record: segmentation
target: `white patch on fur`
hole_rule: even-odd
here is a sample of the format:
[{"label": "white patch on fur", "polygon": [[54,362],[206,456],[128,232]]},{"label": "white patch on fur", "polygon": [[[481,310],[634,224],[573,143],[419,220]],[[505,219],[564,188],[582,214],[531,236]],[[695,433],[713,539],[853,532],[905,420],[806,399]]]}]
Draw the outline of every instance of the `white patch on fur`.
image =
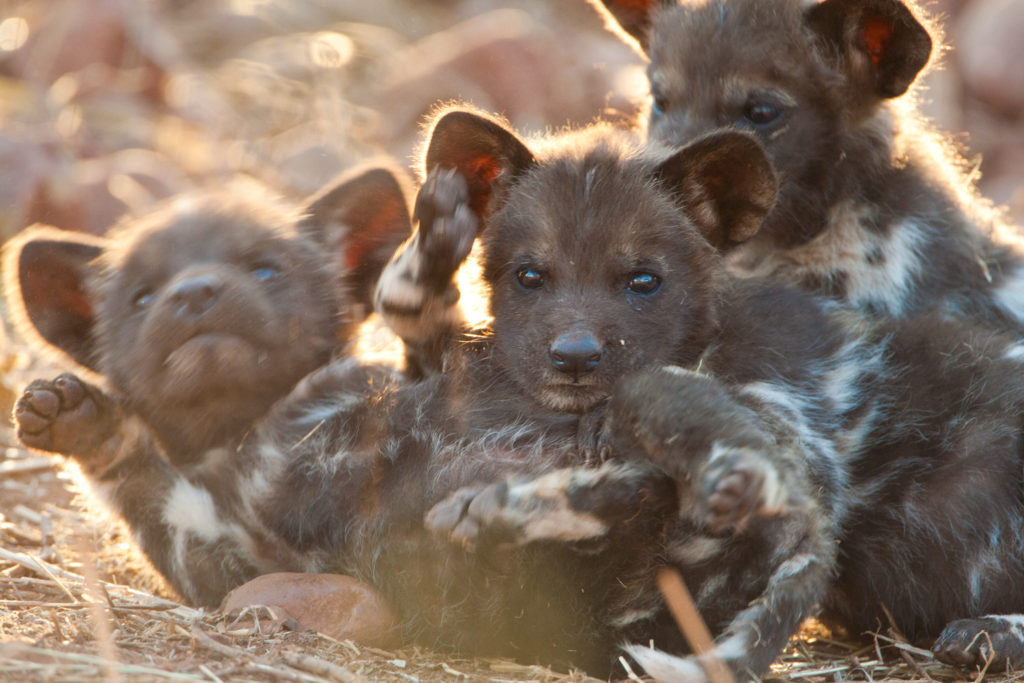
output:
[{"label": "white patch on fur", "polygon": [[682,544],[669,549],[669,554],[672,559],[687,564],[697,564],[716,556],[723,550],[724,541],[719,538],[700,536],[695,536]]},{"label": "white patch on fur", "polygon": [[1024,638],[1024,615],[1020,614],[1009,614],[1007,615],[987,615],[981,618],[996,621],[1008,624],[1012,629],[1016,630],[1023,640]]},{"label": "white patch on fur", "polygon": [[180,533],[190,533],[209,543],[223,534],[224,529],[218,516],[211,495],[207,490],[199,488],[184,480],[179,480],[174,486],[168,497],[163,510],[163,522]]},{"label": "white patch on fur", "polygon": [[1024,324],[1024,265],[1016,268],[994,292],[995,302],[1007,313]]},{"label": "white patch on fur", "polygon": [[817,556],[807,553],[794,556],[782,563],[772,576],[772,582],[774,583],[792,578],[801,574],[812,564],[820,560]]},{"label": "white patch on fur", "polygon": [[770,409],[774,408],[775,415],[795,433],[798,442],[806,448],[812,447],[820,454],[835,462],[840,461],[832,441],[821,433],[820,429],[829,425],[816,425],[813,420],[817,412],[815,401],[821,401],[820,397],[811,397],[802,395],[783,384],[766,381],[748,383],[739,388],[740,394],[754,398]]},{"label": "white patch on fur", "polygon": [[684,377],[703,377],[701,373],[678,366],[674,365],[666,365],[662,366],[661,370],[672,374]]},{"label": "white patch on fur", "polygon": [[[834,209],[824,230],[810,242],[790,249],[761,253],[741,248],[733,251],[728,260],[729,270],[742,277],[758,276],[779,278],[799,285],[809,278],[824,279],[836,274],[845,273],[846,300],[858,307],[873,307],[895,317],[901,314],[915,279],[923,267],[921,249],[927,241],[926,226],[911,218],[889,228],[888,234],[879,234],[868,227],[870,206],[847,202]],[[884,255],[884,261],[876,265],[869,262],[868,255],[877,250]]]},{"label": "white patch on fur", "polygon": [[608,621],[608,624],[614,628],[623,628],[640,621],[651,619],[659,611],[656,609],[649,609],[645,610],[630,610]]},{"label": "white patch on fur", "polygon": [[1004,359],[1014,361],[1021,361],[1024,357],[1024,343],[1010,344],[1004,351],[1001,357]]},{"label": "white patch on fur", "polygon": [[708,679],[706,673],[694,657],[681,658],[649,647],[632,645],[624,648],[629,655],[643,668],[646,674],[663,683],[705,683]]},{"label": "white patch on fur", "polygon": [[412,308],[417,308],[421,307],[426,296],[426,289],[413,278],[409,277],[405,269],[399,267],[400,262],[394,262],[384,269],[378,282],[375,298],[377,310],[385,316],[382,305],[386,304],[397,307]]},{"label": "white patch on fur", "polygon": [[974,609],[977,609],[986,593],[992,594],[986,589],[998,587],[991,585],[991,579],[1001,576],[1004,572],[1003,564],[1005,553],[1003,531],[1001,525],[997,524],[988,533],[987,544],[983,547],[978,547],[970,561],[967,571],[967,576],[970,588],[970,595]]},{"label": "white patch on fur", "polygon": [[722,637],[716,642],[714,652],[718,657],[726,661],[739,661],[747,656],[750,645],[748,637],[749,630],[738,633],[733,633]]}]

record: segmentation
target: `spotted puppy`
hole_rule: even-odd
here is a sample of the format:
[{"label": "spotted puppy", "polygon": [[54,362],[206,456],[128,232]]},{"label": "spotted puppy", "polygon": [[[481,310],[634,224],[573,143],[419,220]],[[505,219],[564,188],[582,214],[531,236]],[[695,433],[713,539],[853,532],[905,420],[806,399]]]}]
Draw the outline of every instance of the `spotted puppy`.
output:
[{"label": "spotted puppy", "polygon": [[[1014,664],[1013,618],[957,619],[1005,608],[1005,585],[1014,583],[1014,542],[1002,545],[1007,533],[1020,538],[1019,465],[1020,345],[995,333],[950,323],[933,314],[876,325],[764,282],[732,280],[716,271],[694,277],[711,295],[713,315],[694,315],[704,300],[692,285],[683,296],[663,289],[662,274],[639,268],[619,291],[611,276],[634,258],[658,264],[655,220],[638,208],[640,191],[625,182],[599,199],[597,170],[578,168],[575,187],[492,121],[478,120],[460,130],[454,123],[467,114],[455,113],[438,123],[426,162],[457,168],[460,174],[433,170],[417,201],[431,203],[433,223],[471,238],[481,223],[495,320],[494,345],[514,348],[523,385],[555,410],[581,410],[551,387],[550,375],[564,374],[580,394],[631,341],[616,338],[597,310],[615,310],[606,298],[618,290],[640,313],[651,299],[678,297],[684,302],[675,318],[689,331],[675,351],[678,366],[627,380],[611,399],[614,451],[670,471],[680,489],[680,523],[659,541],[661,550],[695,588],[702,611],[720,635],[717,653],[739,674],[761,674],[814,603],[825,605],[828,617],[858,633],[874,628],[892,614],[901,629],[915,639],[935,639],[940,659],[979,662],[992,653],[979,628],[1000,633],[996,665]],[[466,546],[596,541],[604,528],[593,510],[623,495],[621,490],[583,484],[587,470],[571,469],[534,478],[520,476],[462,490],[430,513],[429,526]],[[756,220],[772,207],[769,185],[748,182],[769,170],[721,144],[703,162],[737,183],[736,195],[703,194],[713,183],[679,186],[676,191],[708,241],[727,251],[725,235],[757,232]],[[646,600],[617,622],[640,643],[650,638],[667,649],[681,648],[647,578]],[[632,648],[635,658],[667,680],[703,676],[699,660],[675,660],[646,648]],[[516,306],[505,304],[498,273],[514,277],[520,290],[534,293]],[[388,265],[404,264],[401,293],[416,283],[416,256],[405,251]],[[433,242],[428,235],[411,243],[449,245],[451,252],[437,263],[456,263],[467,251],[456,238]],[[970,477],[973,485],[950,490],[950,471]],[[447,148],[457,140],[471,140],[460,155]],[[382,278],[377,300],[387,300],[390,282]],[[634,538],[620,552],[643,552]],[[533,337],[547,325],[560,333]],[[594,414],[594,407],[582,409],[581,422]],[[498,252],[502,239],[518,248]],[[1005,439],[994,451],[982,444]],[[643,331],[659,329],[645,318]]]},{"label": "spotted puppy", "polygon": [[[150,492],[154,514],[134,521],[140,533],[156,527],[183,560],[173,571],[220,571],[220,586],[245,580],[234,561],[271,548],[293,557],[302,570],[345,572],[374,584],[398,607],[408,639],[469,654],[506,655],[606,675],[622,641],[649,673],[670,680],[705,678],[701,658],[691,658],[655,586],[658,569],[666,563],[681,571],[717,637],[715,651],[741,678],[763,674],[803,618],[822,603],[853,624],[888,605],[899,627],[910,632],[1007,605],[1018,546],[1021,384],[1017,379],[1019,348],[993,334],[931,318],[877,326],[795,290],[729,275],[716,248],[726,234],[752,233],[771,208],[776,181],[756,140],[736,132],[717,133],[672,152],[640,150],[624,134],[600,127],[541,142],[522,140],[500,122],[468,111],[450,111],[434,122],[426,158],[464,178],[466,204],[480,229],[482,277],[488,287],[492,330],[453,344],[446,371],[413,385],[370,377],[358,364],[334,363],[309,377],[243,440],[238,454],[269,482],[255,503],[251,487],[229,484],[221,476],[135,485]],[[602,439],[614,457],[599,465],[584,463],[578,448],[578,425],[607,404]],[[183,486],[203,505],[205,536],[168,515],[168,492]],[[132,433],[122,429],[95,451],[97,458],[121,457],[122,471],[144,472],[152,458],[144,449],[116,450]],[[255,510],[271,533],[256,544],[242,521]],[[995,553],[986,564],[956,561],[985,555]],[[996,529],[1010,542],[990,548]],[[952,488],[949,471],[963,473]]]},{"label": "spotted puppy", "polygon": [[779,201],[761,231],[729,254],[730,267],[736,274],[767,276],[850,303],[863,310],[886,316],[906,316],[936,306],[1018,334],[1024,329],[1024,253],[1019,239],[974,191],[965,160],[924,121],[907,92],[928,61],[938,33],[911,4],[896,0],[713,0],[707,3],[671,0],[591,0],[615,27],[650,60],[647,70],[652,95],[647,127],[650,139],[681,145],[720,126],[752,132],[764,144],[781,181]]},{"label": "spotted puppy", "polygon": [[[187,599],[209,603],[226,588],[202,570],[202,552],[186,558],[168,540],[168,527],[184,527],[209,546],[219,543],[217,528],[207,523],[209,495],[195,493],[185,481],[162,490],[168,500],[153,497],[162,482],[203,475],[247,480],[238,485],[265,491],[264,471],[253,471],[234,453],[246,433],[304,377],[343,351],[370,309],[371,290],[385,261],[411,231],[405,199],[398,177],[388,168],[354,171],[300,208],[269,200],[250,187],[177,198],[145,217],[123,222],[102,239],[45,228],[30,229],[4,247],[5,294],[22,331],[41,348],[59,352],[76,372],[32,383],[15,406],[18,437],[29,447],[76,457],[100,494],[137,529],[143,549]],[[238,556],[232,560],[244,575],[279,563]],[[248,523],[259,516],[252,514],[240,519],[235,535],[263,536]],[[219,496],[241,496],[226,483]]]},{"label": "spotted puppy", "polygon": [[[283,565],[308,571],[340,571],[373,583],[399,608],[408,639],[461,652],[512,656],[600,672],[609,670],[618,642],[639,627],[632,615],[645,613],[659,601],[651,582],[666,528],[675,524],[678,494],[672,477],[641,462],[577,468],[579,420],[608,398],[623,375],[666,362],[693,362],[714,335],[720,276],[716,254],[696,226],[711,232],[764,213],[775,182],[755,142],[738,134],[710,139],[660,161],[642,158],[626,139],[599,127],[553,143],[549,158],[537,157],[503,126],[470,113],[455,112],[436,123],[429,155],[446,168],[462,168],[467,134],[493,146],[478,159],[496,178],[507,151],[520,152],[525,164],[503,173],[501,187],[482,180],[460,171],[482,212],[473,219],[484,228],[484,278],[490,285],[494,331],[453,344],[449,370],[419,383],[402,384],[351,362],[338,361],[311,375],[255,425],[238,447],[234,469],[202,468],[187,474],[162,462],[150,432],[89,392],[87,405],[98,433],[76,456],[97,479],[116,472],[119,491],[145,496],[145,515],[126,515],[151,554],[166,558],[161,567],[192,601],[210,604],[257,569]],[[561,539],[518,546],[517,532],[469,552],[437,531],[444,523],[443,507],[430,516],[432,531],[423,526],[426,514],[462,487],[498,481],[516,473],[528,480],[542,475],[619,495],[595,503],[589,523],[564,531]],[[600,288],[571,286],[561,306],[575,307],[581,315],[537,314],[530,285],[545,276],[517,260],[538,235],[521,233],[519,224],[545,226],[524,215],[513,224],[491,220],[496,211],[557,211],[556,198],[577,204],[616,254],[636,257],[608,264],[597,247],[589,251],[585,282],[605,282]],[[18,422],[61,421],[77,412],[71,400],[50,414],[29,395],[22,399]],[[499,199],[519,188],[519,174],[531,194],[538,185],[556,194],[540,203]],[[600,342],[587,327],[588,316],[601,322],[600,343],[610,349],[597,368],[580,349]],[[555,255],[578,248],[552,225],[541,246]],[[626,182],[631,200],[617,205],[608,189]],[[705,207],[682,198],[699,196],[708,200]],[[587,301],[574,300],[572,294],[594,293]],[[552,366],[548,348],[561,359]],[[717,516],[728,527],[729,512]],[[547,533],[542,523],[530,533]]]}]

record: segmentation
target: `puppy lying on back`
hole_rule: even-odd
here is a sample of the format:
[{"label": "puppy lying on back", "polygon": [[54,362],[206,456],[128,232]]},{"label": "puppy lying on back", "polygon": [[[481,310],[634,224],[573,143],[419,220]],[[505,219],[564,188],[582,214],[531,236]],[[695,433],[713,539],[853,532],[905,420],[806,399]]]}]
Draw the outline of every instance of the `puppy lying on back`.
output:
[{"label": "puppy lying on back", "polygon": [[[38,344],[71,357],[76,373],[31,383],[15,409],[18,437],[29,447],[76,457],[99,495],[139,531],[139,542],[154,564],[188,600],[211,603],[226,590],[197,571],[183,574],[171,566],[177,559],[164,534],[136,526],[152,514],[154,490],[166,472],[181,470],[171,478],[198,476],[197,471],[246,482],[256,497],[265,476],[238,458],[236,450],[243,437],[308,374],[344,351],[371,307],[370,296],[381,267],[410,231],[407,203],[399,180],[390,169],[372,168],[348,175],[299,208],[272,201],[244,188],[175,199],[148,216],[118,225],[104,240],[47,228],[31,228],[5,246],[5,293],[21,330]],[[172,503],[154,523],[160,527],[181,519],[196,536],[214,544],[218,533],[203,516],[210,497],[196,496],[185,480],[178,489],[165,489]],[[255,538],[247,556],[234,561],[234,570],[247,577],[293,566],[282,548],[260,546],[264,532],[254,512],[240,519],[233,533]],[[105,462],[90,456],[125,424],[132,426],[121,439],[122,456]],[[206,559],[202,550],[191,560],[200,566]],[[147,467],[133,467],[132,457],[146,461]]]},{"label": "puppy lying on back", "polygon": [[[652,99],[647,129],[650,138],[678,145],[722,126],[754,133],[766,147],[781,181],[779,201],[762,230],[729,256],[734,272],[769,276],[846,301],[873,313],[901,317],[939,304],[954,315],[975,317],[1003,330],[1024,331],[1024,265],[1021,246],[973,189],[964,161],[926,123],[905,94],[928,61],[934,41],[919,12],[900,0],[712,0],[706,3],[671,0],[591,0],[638,45],[650,60],[648,70]],[[747,235],[726,235],[727,244],[741,242]]]},{"label": "puppy lying on back", "polygon": [[[544,159],[494,123],[456,111],[437,123],[426,162],[460,172],[432,172],[417,198],[418,231],[386,268],[376,293],[379,310],[421,339],[432,330],[423,321],[459,319],[451,310],[453,279],[435,264],[457,264],[480,225],[494,324],[491,351],[522,389],[552,409],[581,413],[581,423],[591,419],[604,373],[624,372],[608,408],[605,445],[621,460],[649,465],[671,476],[679,497],[676,520],[660,536],[637,540],[635,524],[658,528],[657,485],[609,470],[572,469],[474,484],[434,508],[427,520],[432,528],[478,550],[511,542],[525,548],[587,540],[589,552],[602,541],[621,554],[673,565],[683,573],[706,619],[719,635],[716,652],[740,677],[763,672],[804,617],[821,604],[830,618],[859,634],[890,618],[909,637],[931,643],[944,662],[970,663],[1021,666],[1024,646],[1013,627],[1019,617],[980,616],[1024,607],[1024,593],[1016,590],[1024,513],[1019,501],[1022,387],[1019,343],[984,329],[926,314],[873,326],[825,304],[755,279],[731,280],[718,268],[697,268],[706,259],[685,234],[662,230],[622,159],[618,176],[563,155]],[[662,167],[654,177],[672,179],[683,209],[710,243],[728,246],[723,237],[751,229],[771,209],[771,173],[757,154],[721,132],[684,148],[676,167]],[[682,647],[653,586],[652,572],[602,555],[606,570],[633,577],[629,617],[618,615],[619,637],[679,652]],[[675,658],[644,646],[629,649],[648,671],[667,681],[703,679],[701,660]],[[679,366],[631,376],[619,363],[658,364],[668,356]],[[690,254],[682,293],[667,284],[680,278],[669,265],[687,262],[675,250]],[[618,605],[618,597],[584,581],[579,590]],[[673,328],[676,347],[665,357],[666,330]],[[657,308],[667,298],[678,305],[672,312]],[[621,296],[632,310],[615,308]]]},{"label": "puppy lying on back", "polygon": [[[673,197],[706,185],[717,200],[699,212],[702,229],[758,218],[774,182],[756,143],[738,134],[696,145],[663,164],[639,158],[628,141],[600,128],[552,153],[551,173],[564,167],[565,174],[536,180],[565,201],[570,216],[577,206],[639,261],[607,263],[603,244],[591,239],[586,278],[606,283],[579,307],[569,298],[547,315],[533,315],[527,288],[535,277],[524,264],[507,261],[531,244],[515,225],[485,230],[492,240],[484,276],[491,287],[495,332],[468,344],[454,344],[450,370],[420,383],[403,385],[342,360],[310,375],[255,425],[239,447],[233,468],[183,470],[167,466],[139,421],[82,385],[94,415],[90,448],[72,454],[93,481],[119,507],[154,562],[190,601],[216,605],[225,591],[270,567],[345,573],[375,585],[398,607],[409,639],[471,653],[505,655],[605,671],[611,663],[638,599],[646,612],[658,595],[647,585],[655,558],[647,544],[659,541],[676,508],[675,484],[657,471],[629,466],[578,472],[584,483],[612,478],[624,497],[601,507],[602,514],[624,509],[630,517],[591,547],[586,538],[514,551],[502,570],[424,528],[424,516],[463,485],[500,480],[512,473],[540,475],[579,463],[579,420],[605,399],[625,374],[662,362],[690,362],[715,329],[712,307],[719,287],[715,253]],[[463,139],[497,134],[493,143],[518,142],[512,133],[476,115],[454,113],[436,126],[430,159],[462,153]],[[590,319],[605,321],[601,337],[609,352],[598,372],[588,372],[572,336]],[[51,429],[75,418],[75,409],[53,411],[30,390],[18,403],[19,424],[47,422]],[[545,340],[552,331],[560,340],[561,366],[551,366]],[[612,551],[609,539],[639,540],[638,553]],[[627,181],[631,200],[618,205],[608,189]],[[704,162],[723,157],[737,161],[748,173]],[[565,251],[551,225],[546,246]],[[474,192],[490,189],[489,180],[471,179]],[[636,220],[637,233],[618,230],[626,219]],[[525,165],[503,176],[509,188]],[[580,310],[579,318],[560,315],[566,305]],[[498,170],[497,158],[482,158],[485,168]],[[478,195],[472,206],[483,209],[491,199]],[[596,519],[590,532],[607,528],[606,520]],[[589,173],[594,192],[581,192]],[[654,296],[664,277],[667,296]],[[524,335],[537,336],[537,343],[523,344]]]}]

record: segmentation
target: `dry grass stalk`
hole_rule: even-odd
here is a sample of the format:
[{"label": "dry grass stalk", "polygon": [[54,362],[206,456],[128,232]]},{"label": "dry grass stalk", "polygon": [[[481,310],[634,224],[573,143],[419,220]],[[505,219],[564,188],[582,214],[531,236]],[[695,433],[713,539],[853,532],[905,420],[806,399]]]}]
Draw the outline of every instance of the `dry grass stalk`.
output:
[{"label": "dry grass stalk", "polygon": [[102,603],[98,600],[101,595],[105,596],[109,605],[110,597],[101,585],[94,562],[93,554],[83,539],[79,539],[80,553],[86,560],[83,564],[84,581],[89,593],[93,598],[90,602],[90,617],[93,624],[96,639],[101,657],[106,662],[104,670],[106,679],[111,683],[120,683],[121,678],[118,669],[118,660],[110,622],[113,617],[112,609],[109,616]]},{"label": "dry grass stalk", "polygon": [[671,612],[694,653],[698,655],[701,664],[707,673],[711,683],[734,683],[734,677],[721,658],[714,654],[714,643],[709,631],[679,573],[668,567],[663,567],[659,570],[657,579],[659,588],[664,596]]}]

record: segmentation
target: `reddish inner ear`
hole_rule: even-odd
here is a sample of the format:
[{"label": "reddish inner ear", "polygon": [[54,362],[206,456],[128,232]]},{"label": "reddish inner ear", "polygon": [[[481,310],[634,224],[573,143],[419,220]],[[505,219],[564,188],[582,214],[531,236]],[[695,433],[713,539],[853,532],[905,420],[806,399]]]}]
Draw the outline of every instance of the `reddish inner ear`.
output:
[{"label": "reddish inner ear", "polygon": [[389,202],[379,207],[372,223],[368,228],[354,234],[345,250],[345,265],[348,270],[352,270],[362,265],[376,248],[387,241],[389,234],[393,232],[389,227],[404,224],[407,220],[406,213],[407,209],[403,203],[395,203]]},{"label": "reddish inner ear", "polygon": [[46,302],[39,307],[49,310],[64,312],[85,320],[91,319],[93,312],[92,307],[85,292],[80,289],[78,278],[67,272],[54,270],[38,271],[27,270],[22,273],[23,296],[33,299],[38,302]]},{"label": "reddish inner ear", "polygon": [[884,54],[886,48],[892,37],[893,28],[890,22],[880,17],[874,16],[869,16],[864,18],[862,34],[866,50],[874,65],[878,66]]},{"label": "reddish inner ear", "polygon": [[462,173],[470,185],[470,202],[472,210],[479,216],[484,215],[490,200],[492,184],[499,175],[502,169],[495,155],[486,154],[469,159]]}]

